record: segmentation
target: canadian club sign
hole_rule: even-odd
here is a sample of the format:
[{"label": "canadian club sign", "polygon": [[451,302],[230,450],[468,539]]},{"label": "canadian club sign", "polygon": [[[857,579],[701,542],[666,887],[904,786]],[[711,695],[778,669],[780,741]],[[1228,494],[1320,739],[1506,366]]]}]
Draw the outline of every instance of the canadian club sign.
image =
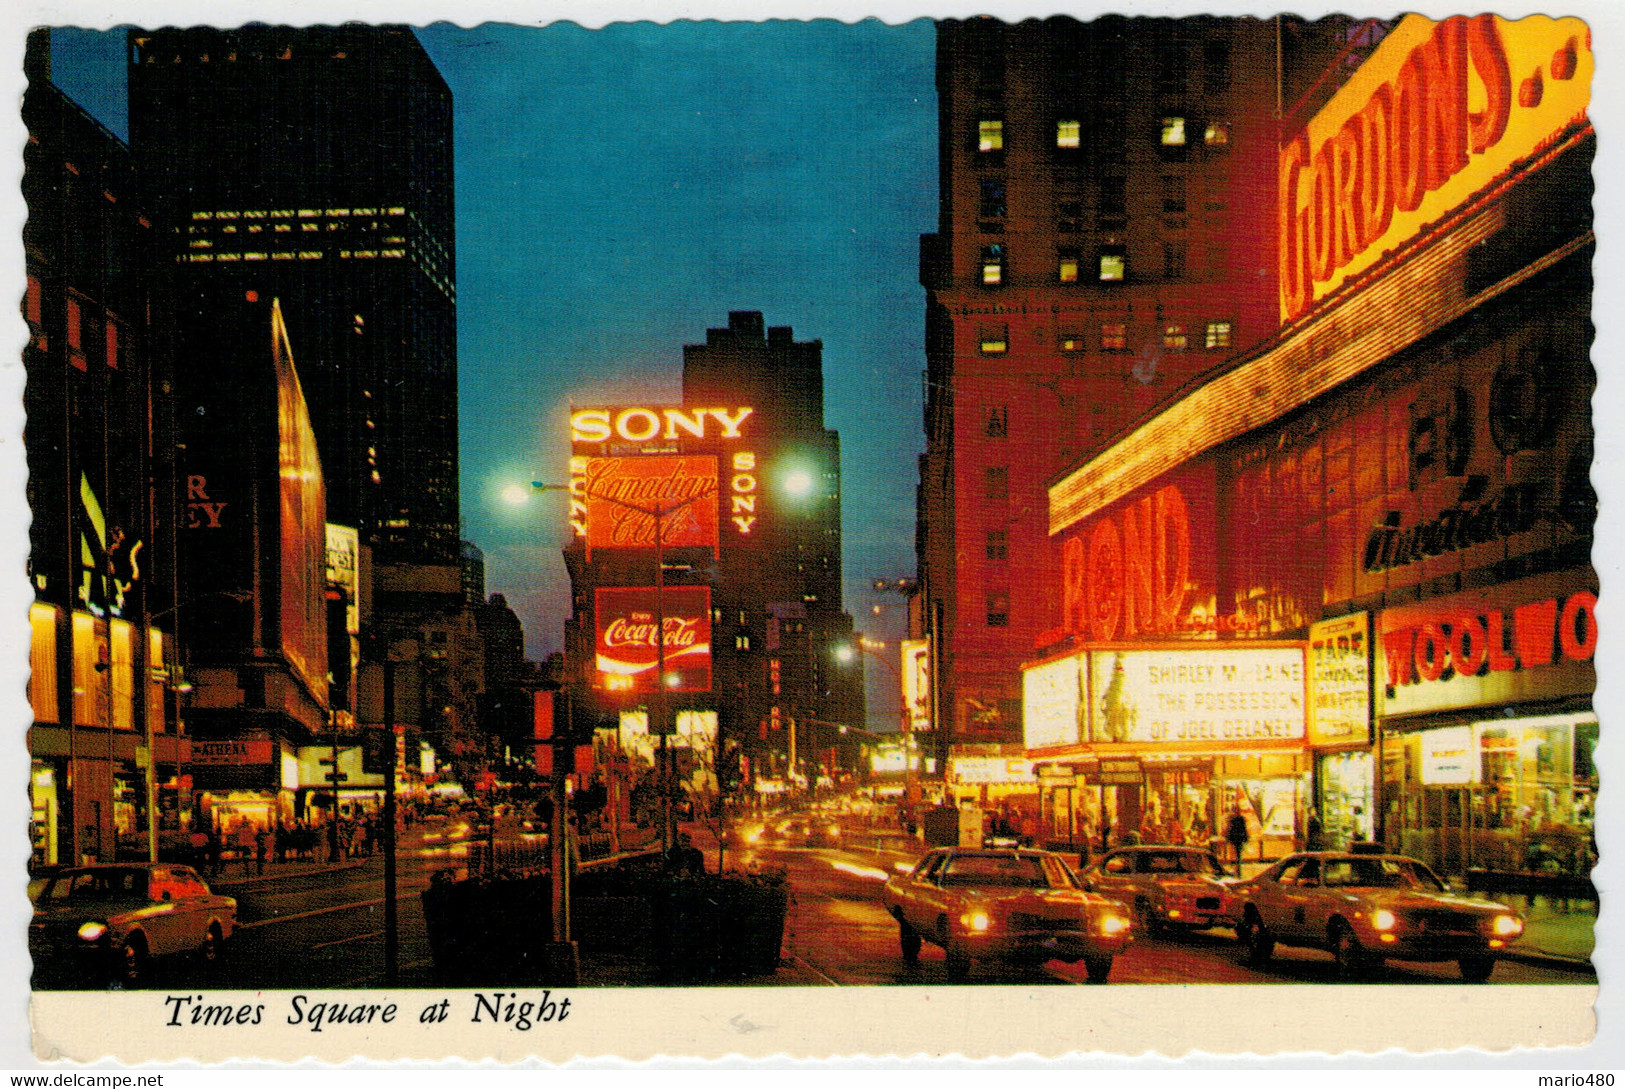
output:
[{"label": "canadian club sign", "polygon": [[658,538],[662,547],[718,547],[718,466],[714,456],[640,456],[584,459],[578,492],[583,496],[586,548],[656,548],[657,529],[655,512],[659,512]]},{"label": "canadian club sign", "polygon": [[710,587],[679,586],[658,591],[654,587],[600,588],[596,592],[597,649],[597,686],[605,690],[636,695],[655,691],[659,652],[656,633],[663,625],[667,692],[703,692],[711,690]]}]

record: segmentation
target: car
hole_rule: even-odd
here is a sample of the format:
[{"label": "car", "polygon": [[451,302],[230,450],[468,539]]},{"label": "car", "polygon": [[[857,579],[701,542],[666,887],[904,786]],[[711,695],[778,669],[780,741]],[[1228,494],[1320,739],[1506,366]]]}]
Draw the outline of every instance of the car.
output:
[{"label": "car", "polygon": [[59,973],[111,981],[122,986],[142,980],[153,958],[192,952],[206,962],[221,958],[236,926],[236,900],[213,893],[195,871],[188,866],[162,863],[129,863],[70,867],[54,873],[38,891],[29,933],[30,950],[37,973],[46,976]]},{"label": "car", "polygon": [[974,959],[1022,960],[1037,964],[1054,958],[1073,963],[1083,960],[1090,983],[1106,983],[1115,956],[1133,940],[1133,922],[1118,902],[1084,890],[1060,856],[1038,850],[997,850],[944,847],[929,851],[909,873],[891,876],[882,890],[885,909],[898,922],[902,955],[906,963],[916,964],[923,941],[943,947],[950,981],[966,980]]},{"label": "car", "polygon": [[1325,949],[1335,954],[1340,979],[1364,979],[1387,959],[1429,962],[1456,960],[1463,978],[1476,983],[1489,979],[1498,956],[1523,933],[1524,921],[1518,913],[1502,904],[1454,895],[1424,863],[1406,856],[1312,852],[1287,856],[1253,878],[1234,884],[1239,913],[1237,932],[1250,964],[1265,963],[1277,944]]},{"label": "car", "polygon": [[1227,872],[1215,854],[1206,848],[1178,846],[1146,845],[1119,847],[1098,858],[1078,875],[1084,887],[1120,901],[1134,912],[1140,934],[1148,934],[1164,928],[1204,928],[1235,925]]}]

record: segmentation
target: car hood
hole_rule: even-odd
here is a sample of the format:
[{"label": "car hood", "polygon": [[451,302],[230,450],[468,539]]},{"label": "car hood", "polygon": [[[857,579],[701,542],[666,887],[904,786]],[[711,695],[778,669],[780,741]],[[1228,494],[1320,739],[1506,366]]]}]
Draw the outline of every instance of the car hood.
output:
[{"label": "car hood", "polygon": [[1419,892],[1415,890],[1381,889],[1367,889],[1349,893],[1350,899],[1359,899],[1372,906],[1397,911],[1432,909],[1444,909],[1488,916],[1496,914],[1511,913],[1511,909],[1501,904],[1449,894]]},{"label": "car hood", "polygon": [[970,887],[957,890],[965,901],[1011,909],[1030,909],[1044,907],[1055,909],[1075,909],[1116,903],[1103,896],[1078,889],[1013,889],[997,887]]},{"label": "car hood", "polygon": [[110,899],[89,903],[36,906],[33,917],[34,923],[61,924],[79,921],[108,921],[133,914],[151,905],[145,900]]}]

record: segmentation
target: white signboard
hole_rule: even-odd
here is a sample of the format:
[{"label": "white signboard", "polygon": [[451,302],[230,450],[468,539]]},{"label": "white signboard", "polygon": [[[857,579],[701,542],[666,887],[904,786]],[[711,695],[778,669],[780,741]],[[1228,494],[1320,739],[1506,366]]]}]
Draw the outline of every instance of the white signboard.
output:
[{"label": "white signboard", "polygon": [[1309,658],[1312,696],[1309,735],[1311,744],[1319,746],[1338,746],[1369,743],[1370,737],[1370,649],[1369,614],[1363,612],[1311,625]]},{"label": "white signboard", "polygon": [[950,777],[961,783],[1036,783],[1036,778],[1031,760],[1001,756],[951,756],[949,760]]},{"label": "white signboard", "polygon": [[1088,741],[1095,742],[1143,742],[1179,745],[1232,742],[1237,743],[1302,739],[1305,735],[1307,712],[1305,654],[1301,646],[1103,651],[1092,651]]},{"label": "white signboard", "polygon": [[1082,704],[1081,682],[1084,656],[1080,654],[1030,667],[1023,674],[1024,743],[1028,750],[1075,744],[1080,741],[1080,712]]},{"label": "white signboard", "polygon": [[931,692],[929,639],[906,639],[901,642],[901,674],[903,682],[903,694],[913,733],[932,729],[930,708]]},{"label": "white signboard", "polygon": [[1460,785],[1479,781],[1479,764],[1471,726],[1464,725],[1423,731],[1420,735],[1421,745],[1421,759],[1420,776],[1424,785]]}]

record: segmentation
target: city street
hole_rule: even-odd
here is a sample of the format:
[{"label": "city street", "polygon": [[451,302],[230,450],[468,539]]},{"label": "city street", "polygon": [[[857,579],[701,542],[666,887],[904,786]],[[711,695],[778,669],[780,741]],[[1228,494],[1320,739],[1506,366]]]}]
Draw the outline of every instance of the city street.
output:
[{"label": "city street", "polygon": [[[383,986],[384,913],[382,857],[376,856],[339,865],[244,878],[231,863],[215,885],[239,901],[240,926],[225,959],[212,966],[184,959],[155,966],[146,987],[200,987],[230,989],[359,988]],[[746,981],[753,985],[946,985],[948,980],[942,951],[927,943],[916,966],[908,966],[900,955],[897,924],[882,909],[879,893],[887,874],[911,866],[914,856],[853,834],[841,848],[757,847],[729,855],[731,867],[784,866],[794,892],[785,930],[783,964],[774,978]],[[1138,939],[1115,962],[1110,979],[1113,984],[1270,983],[1334,983],[1337,975],[1330,953],[1280,947],[1265,968],[1244,966],[1232,932],[1219,929]],[[401,986],[436,986],[419,895],[435,871],[466,862],[472,828],[457,822],[428,829],[414,828],[403,845],[398,874]],[[1084,983],[1083,966],[1053,961],[1038,968],[978,961],[971,970],[970,984]],[[1594,974],[1508,959],[1497,965],[1492,983],[1565,984],[1593,982]],[[1456,964],[1389,964],[1372,982],[1461,984]],[[583,985],[641,983],[620,957],[582,953]],[[708,866],[715,867],[714,845],[697,833],[696,843],[705,848]]]}]

